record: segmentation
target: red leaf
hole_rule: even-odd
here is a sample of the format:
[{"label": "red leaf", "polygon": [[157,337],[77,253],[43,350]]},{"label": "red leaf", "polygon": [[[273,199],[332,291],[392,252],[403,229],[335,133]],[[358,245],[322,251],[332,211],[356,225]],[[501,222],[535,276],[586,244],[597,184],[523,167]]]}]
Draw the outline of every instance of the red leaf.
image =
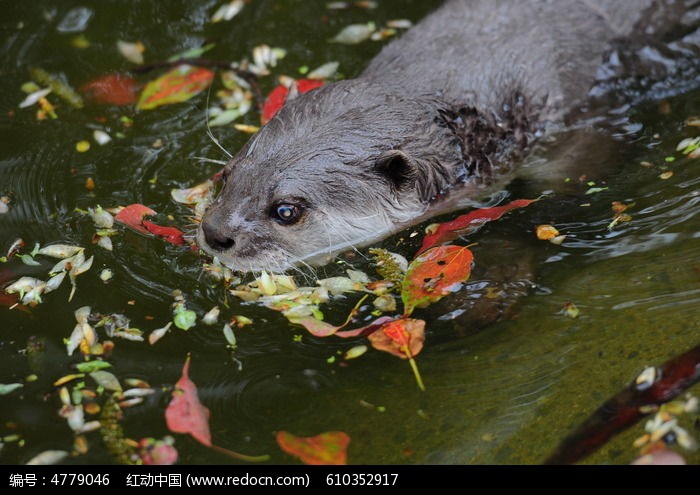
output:
[{"label": "red leaf", "polygon": [[168,242],[175,245],[184,245],[185,241],[183,236],[183,232],[174,227],[165,227],[143,219],[142,224],[147,230],[149,232],[155,235],[163,238]]},{"label": "red leaf", "polygon": [[404,305],[404,316],[409,316],[416,307],[424,307],[438,300],[454,291],[459,284],[467,280],[470,276],[473,259],[473,255],[469,248],[453,245],[435,247],[418,256],[410,264],[403,282],[401,295]]},{"label": "red leaf", "polygon": [[351,439],[346,433],[337,431],[333,432],[328,432],[312,437],[298,437],[285,431],[279,431],[276,436],[276,440],[281,449],[286,452],[297,457],[306,464],[311,465],[345,465],[347,462],[347,449]]},{"label": "red leaf", "polygon": [[142,224],[144,216],[151,216],[156,215],[155,211],[141,204],[132,204],[125,207],[115,215],[115,220],[135,230],[148,235],[149,231]]},{"label": "red leaf", "polygon": [[148,110],[163,105],[187,101],[210,85],[214,77],[214,72],[204,68],[182,64],[172,69],[155,80],[148,83],[141,94],[137,105],[137,109]]},{"label": "red leaf", "polygon": [[[341,329],[348,325],[354,316],[358,314],[360,305],[368,297],[364,295],[350,312],[344,323],[338,326],[335,326],[317,319],[313,316],[288,317],[288,319],[291,323],[298,324],[302,326],[313,335],[317,337],[327,337],[335,334]],[[282,310],[280,306],[272,309],[278,309]]]},{"label": "red leaf", "polygon": [[139,88],[139,83],[128,75],[120,74],[109,74],[84,84],[79,90],[89,99],[99,104],[112,105],[128,105],[136,102],[136,98]]},{"label": "red leaf", "polygon": [[166,423],[170,431],[178,433],[188,433],[199,442],[208,447],[212,447],[211,435],[208,423],[210,412],[199,400],[196,386],[188,377],[190,360],[188,356],[182,371],[182,376],[175,385],[175,389],[172,393],[172,398],[165,412]]},{"label": "red leaf", "polygon": [[378,331],[371,334],[368,338],[371,344],[375,349],[387,352],[403,359],[408,359],[414,357],[422,350],[425,338],[425,321],[408,318],[402,318],[385,323]]},{"label": "red leaf", "polygon": [[[279,85],[270,92],[263,105],[263,109],[261,118],[262,124],[267,123],[282,107],[286,101],[289,91],[287,87],[283,85]],[[304,93],[324,85],[323,81],[306,79],[300,79],[296,81],[299,93]]]},{"label": "red leaf", "polygon": [[368,335],[380,329],[384,324],[395,320],[394,318],[387,316],[383,316],[378,318],[368,325],[357,329],[336,332],[335,335],[342,338],[350,338],[359,336],[364,335]]},{"label": "red leaf", "polygon": [[461,236],[471,234],[477,230],[486,223],[498,219],[506,213],[514,209],[525,207],[538,200],[515,200],[505,205],[495,207],[479,209],[458,217],[451,221],[428,226],[422,245],[417,254],[422,253],[434,245],[441,244],[451,241]]}]

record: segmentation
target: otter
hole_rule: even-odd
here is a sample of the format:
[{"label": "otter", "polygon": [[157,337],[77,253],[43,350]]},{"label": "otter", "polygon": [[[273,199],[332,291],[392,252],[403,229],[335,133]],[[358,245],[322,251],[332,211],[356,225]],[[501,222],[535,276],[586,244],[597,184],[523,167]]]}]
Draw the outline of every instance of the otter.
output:
[{"label": "otter", "polygon": [[[319,263],[346,248],[367,245],[435,215],[479,202],[511,181],[525,153],[539,137],[565,129],[583,118],[601,80],[614,78],[622,55],[697,33],[698,2],[676,0],[449,0],[406,33],[386,46],[357,78],[339,81],[290,98],[281,109],[224,167],[225,186],[204,215],[197,234],[199,246],[231,268],[242,271],[284,271],[299,263]],[[670,69],[653,57],[657,77],[665,77]]]}]

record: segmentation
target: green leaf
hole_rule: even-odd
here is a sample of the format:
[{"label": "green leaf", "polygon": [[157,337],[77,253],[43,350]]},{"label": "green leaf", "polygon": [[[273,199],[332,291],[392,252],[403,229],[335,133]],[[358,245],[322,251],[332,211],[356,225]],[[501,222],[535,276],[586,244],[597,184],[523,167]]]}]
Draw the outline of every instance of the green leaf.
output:
[{"label": "green leaf", "polygon": [[76,365],[76,369],[82,373],[91,373],[91,372],[111,367],[111,364],[105,361],[99,360],[95,360],[93,361],[83,362]]},{"label": "green leaf", "polygon": [[173,62],[184,59],[193,58],[197,58],[206,52],[214,48],[215,44],[213,42],[198,48],[193,48],[172,56],[166,61]]},{"label": "green leaf", "polygon": [[178,305],[175,310],[173,321],[175,325],[179,328],[183,330],[187,330],[192,327],[195,326],[197,317],[194,311],[185,309],[183,305]]},{"label": "green leaf", "polygon": [[111,373],[106,371],[98,370],[90,373],[90,376],[94,379],[97,384],[107,390],[121,392],[122,388],[116,376]]}]

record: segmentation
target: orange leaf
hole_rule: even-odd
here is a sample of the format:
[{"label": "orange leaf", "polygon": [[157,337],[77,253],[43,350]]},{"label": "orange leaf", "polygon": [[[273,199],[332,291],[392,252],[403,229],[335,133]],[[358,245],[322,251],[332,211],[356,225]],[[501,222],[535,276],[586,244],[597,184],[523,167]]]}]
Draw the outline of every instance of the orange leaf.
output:
[{"label": "orange leaf", "polygon": [[515,200],[505,205],[495,207],[479,209],[458,217],[451,221],[429,226],[421,247],[417,254],[423,253],[428,249],[433,246],[451,241],[461,236],[471,234],[477,230],[486,223],[498,219],[506,213],[514,209],[527,206],[538,200]]},{"label": "orange leaf", "polygon": [[374,348],[394,355],[403,359],[409,359],[419,354],[423,347],[425,336],[425,321],[408,318],[401,318],[386,323],[378,330],[368,336],[369,341]]},{"label": "orange leaf", "polygon": [[333,432],[328,432],[312,437],[298,437],[285,431],[279,431],[276,436],[276,441],[282,450],[292,455],[297,457],[306,464],[311,465],[345,465],[347,462],[347,449],[351,439],[346,433],[337,431]]},{"label": "orange leaf", "polygon": [[546,224],[547,225],[538,225],[536,228],[536,235],[539,240],[550,240],[560,235],[558,230],[554,226]]},{"label": "orange leaf", "polygon": [[188,356],[182,371],[182,375],[176,384],[172,394],[172,398],[165,412],[166,423],[170,431],[178,433],[188,433],[199,442],[208,447],[212,447],[211,435],[209,427],[209,411],[199,400],[196,385],[190,380],[188,375],[190,362],[190,357]]},{"label": "orange leaf", "polygon": [[473,255],[469,248],[453,245],[432,248],[414,259],[409,266],[402,285],[402,298],[404,305],[404,316],[409,316],[416,307],[424,307],[438,300],[456,290],[460,284],[470,277]]}]

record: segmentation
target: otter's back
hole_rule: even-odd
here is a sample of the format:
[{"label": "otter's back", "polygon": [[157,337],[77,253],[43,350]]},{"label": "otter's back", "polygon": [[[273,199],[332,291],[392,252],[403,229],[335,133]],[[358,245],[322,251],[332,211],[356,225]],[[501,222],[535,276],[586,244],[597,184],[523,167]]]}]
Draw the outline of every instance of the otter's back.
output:
[{"label": "otter's back", "polygon": [[369,65],[361,77],[377,78],[388,84],[397,84],[411,79],[410,89],[426,93],[443,92],[447,100],[463,103],[482,109],[496,108],[502,95],[517,90],[546,109],[541,118],[558,121],[574,104],[582,101],[594,83],[605,52],[613,41],[624,39],[659,39],[685,23],[697,23],[697,16],[688,16],[689,9],[700,10],[698,6],[691,7],[691,2],[654,0],[450,0],[400,39],[387,46]]}]

